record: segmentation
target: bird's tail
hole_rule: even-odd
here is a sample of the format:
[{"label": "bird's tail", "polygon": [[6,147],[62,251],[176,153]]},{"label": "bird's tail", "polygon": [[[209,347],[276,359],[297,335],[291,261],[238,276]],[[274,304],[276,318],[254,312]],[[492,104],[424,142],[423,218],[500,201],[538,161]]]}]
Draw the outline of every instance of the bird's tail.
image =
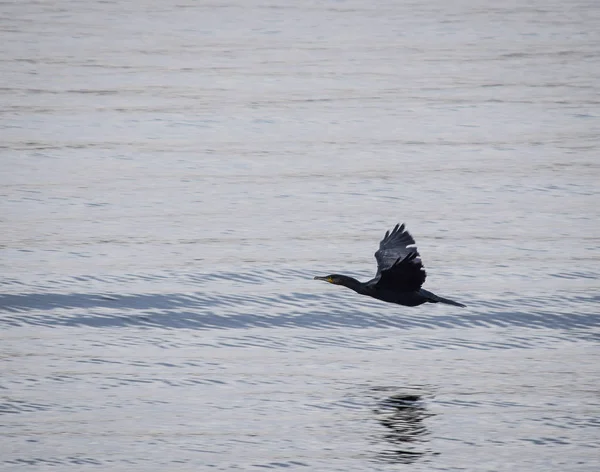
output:
[{"label": "bird's tail", "polygon": [[466,305],[460,303],[449,299],[438,296],[436,296],[436,302],[440,302],[442,303],[451,305],[459,307],[466,307]]},{"label": "bird's tail", "polygon": [[434,303],[441,303],[448,304],[453,306],[462,307],[466,307],[466,305],[460,303],[446,298],[441,297],[433,293],[421,288],[420,293],[427,298],[429,302]]}]

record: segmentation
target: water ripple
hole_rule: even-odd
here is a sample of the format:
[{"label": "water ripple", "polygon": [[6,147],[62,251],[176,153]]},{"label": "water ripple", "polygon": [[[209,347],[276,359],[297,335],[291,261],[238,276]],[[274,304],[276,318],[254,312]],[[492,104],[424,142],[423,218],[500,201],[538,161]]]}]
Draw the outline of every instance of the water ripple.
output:
[{"label": "water ripple", "polygon": [[[0,295],[1,323],[8,326],[31,325],[111,327],[122,326],[148,326],[175,329],[179,328],[198,329],[227,329],[261,327],[294,327],[317,328],[344,327],[359,328],[382,327],[405,329],[424,328],[428,329],[443,328],[500,327],[548,328],[560,330],[600,328],[600,312],[578,310],[583,303],[588,307],[595,302],[595,297],[578,297],[580,303],[563,303],[560,309],[548,310],[548,303],[557,300],[537,299],[474,303],[469,312],[451,313],[446,309],[436,306],[414,309],[402,307],[382,307],[377,301],[354,303],[356,299],[335,295],[304,294],[292,293],[273,295],[225,294],[188,293],[107,295],[99,293],[33,293]],[[518,310],[511,309],[510,305],[519,306]]]}]

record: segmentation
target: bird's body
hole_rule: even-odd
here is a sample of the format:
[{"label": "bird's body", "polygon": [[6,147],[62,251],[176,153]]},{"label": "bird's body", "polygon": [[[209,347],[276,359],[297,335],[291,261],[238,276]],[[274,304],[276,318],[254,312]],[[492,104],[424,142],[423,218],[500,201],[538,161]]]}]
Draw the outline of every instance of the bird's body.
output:
[{"label": "bird's body", "polygon": [[461,307],[466,306],[452,300],[441,297],[421,288],[426,278],[426,274],[413,238],[402,224],[387,232],[381,242],[379,249],[375,254],[378,266],[377,272],[374,278],[366,282],[361,282],[349,276],[334,274],[323,277],[314,278],[350,288],[360,294],[373,297],[386,302],[409,306],[417,306],[427,302],[434,303],[443,303]]}]

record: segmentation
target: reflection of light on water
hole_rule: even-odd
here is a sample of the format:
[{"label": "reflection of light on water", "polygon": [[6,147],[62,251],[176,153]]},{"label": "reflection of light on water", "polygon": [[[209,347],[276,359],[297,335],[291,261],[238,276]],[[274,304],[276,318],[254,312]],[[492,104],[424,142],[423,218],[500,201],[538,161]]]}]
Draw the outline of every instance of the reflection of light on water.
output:
[{"label": "reflection of light on water", "polygon": [[[377,420],[387,430],[381,434],[376,436],[377,442],[385,447],[377,455],[377,460],[386,462],[401,463],[412,463],[430,452],[422,446],[428,442],[429,433],[423,421],[433,415],[427,411],[421,394],[399,392],[389,396],[378,402],[377,406],[374,410]],[[373,390],[380,391],[398,391],[399,389],[388,387],[382,387]]]}]

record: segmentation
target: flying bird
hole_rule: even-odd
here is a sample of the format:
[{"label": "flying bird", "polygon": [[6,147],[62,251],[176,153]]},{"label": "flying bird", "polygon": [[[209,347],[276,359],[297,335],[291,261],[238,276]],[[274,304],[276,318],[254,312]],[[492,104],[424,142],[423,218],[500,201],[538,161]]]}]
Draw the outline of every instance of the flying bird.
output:
[{"label": "flying bird", "polygon": [[373,297],[386,302],[409,306],[418,306],[424,303],[442,303],[465,308],[465,305],[449,299],[441,297],[421,288],[426,279],[426,275],[415,241],[404,225],[397,224],[391,232],[387,231],[379,246],[375,256],[377,263],[377,272],[374,278],[366,282],[361,282],[353,278],[345,275],[335,274],[314,277],[315,280],[323,280],[333,284],[345,286],[360,294]]}]

